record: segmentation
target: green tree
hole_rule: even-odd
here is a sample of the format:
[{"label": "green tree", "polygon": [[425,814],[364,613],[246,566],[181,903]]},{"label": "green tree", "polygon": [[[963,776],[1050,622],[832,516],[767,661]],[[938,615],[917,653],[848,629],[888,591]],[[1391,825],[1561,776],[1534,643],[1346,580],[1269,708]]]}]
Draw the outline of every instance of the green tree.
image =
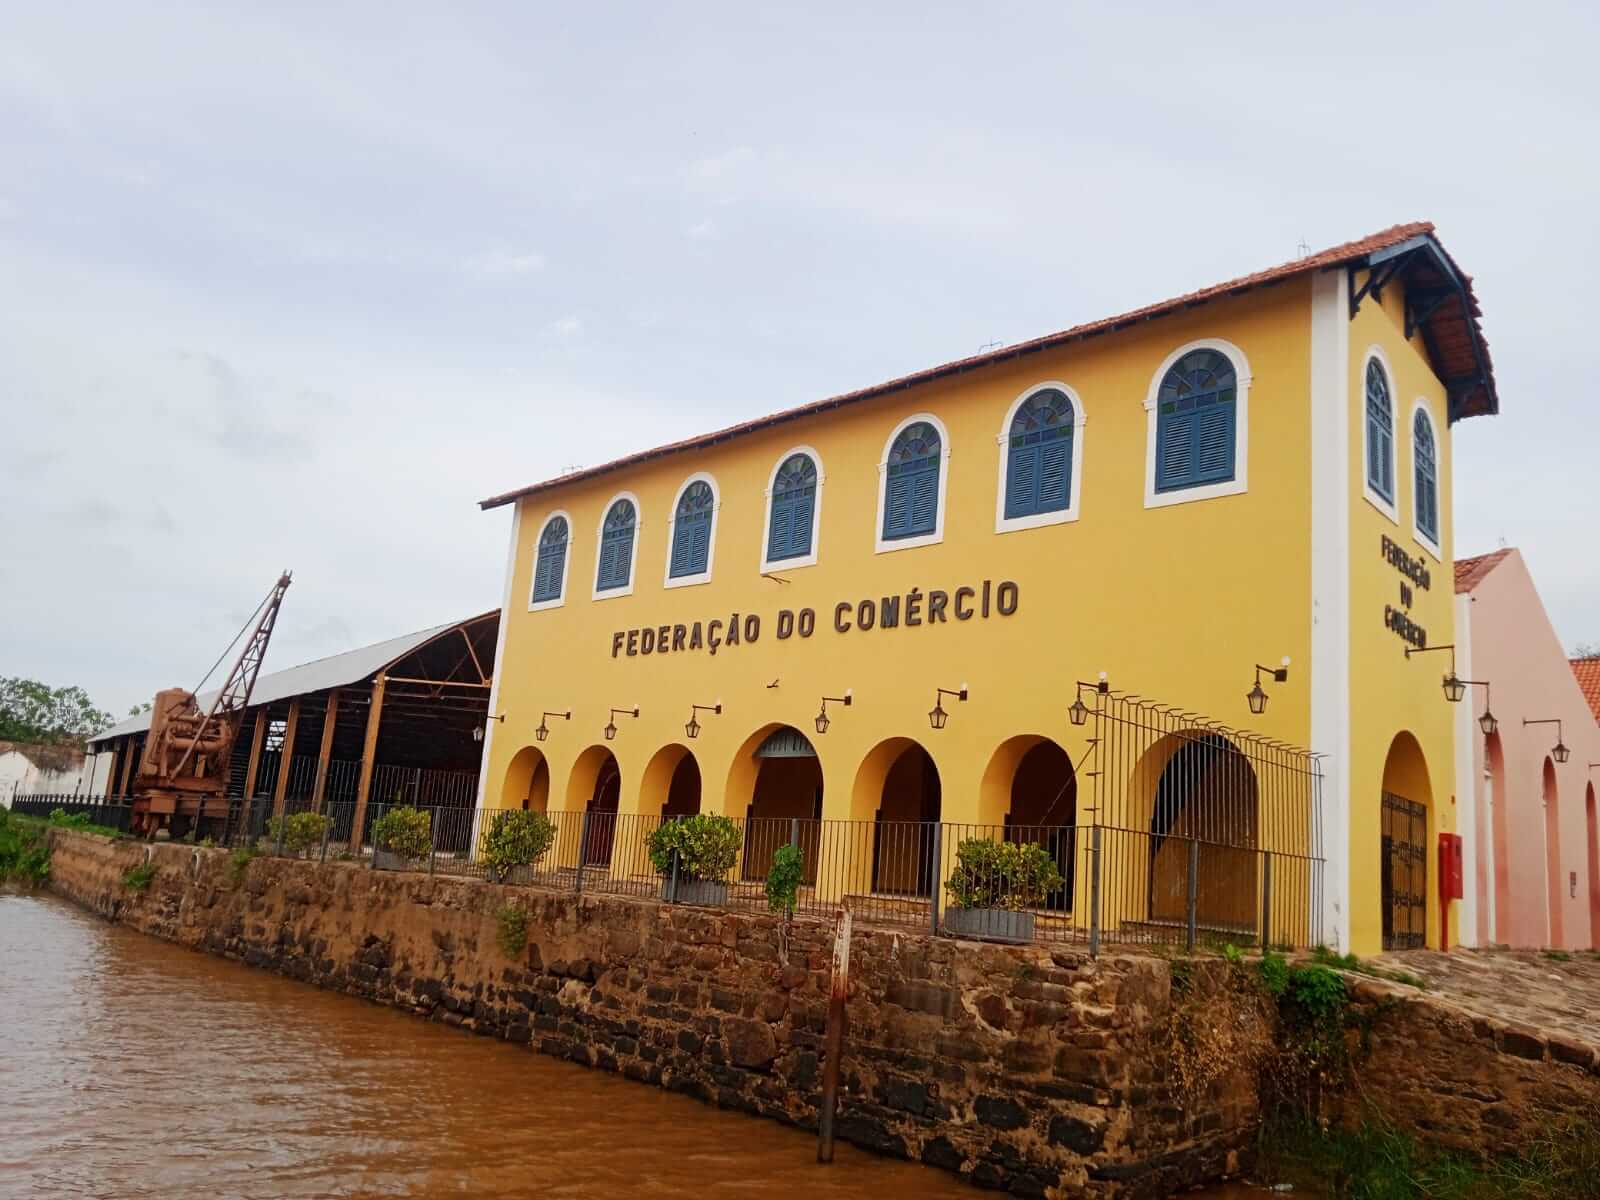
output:
[{"label": "green tree", "polygon": [[0,739],[20,742],[59,745],[82,744],[90,737],[108,728],[113,722],[112,714],[95,707],[87,693],[80,686],[53,688],[37,681],[15,677],[0,677]]}]

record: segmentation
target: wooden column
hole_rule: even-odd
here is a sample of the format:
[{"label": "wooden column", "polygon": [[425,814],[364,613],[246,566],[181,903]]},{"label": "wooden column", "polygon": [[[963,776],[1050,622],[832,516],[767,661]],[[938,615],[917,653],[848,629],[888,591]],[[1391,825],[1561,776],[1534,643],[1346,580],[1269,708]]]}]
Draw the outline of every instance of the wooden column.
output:
[{"label": "wooden column", "polygon": [[285,807],[287,788],[291,771],[294,747],[301,702],[299,696],[290,701],[274,794],[274,815],[281,816]]},{"label": "wooden column", "polygon": [[258,778],[260,759],[267,727],[269,723],[266,706],[261,706],[254,711],[254,727],[243,793],[246,801],[253,799]]},{"label": "wooden column", "polygon": [[112,747],[110,751],[111,761],[108,766],[104,790],[104,795],[108,798],[113,796],[116,779],[118,760],[116,744],[112,742]]},{"label": "wooden column", "polygon": [[379,674],[374,682],[366,727],[351,839],[352,848],[359,851],[361,845],[364,821],[375,763],[376,750],[386,679],[385,675]]},{"label": "wooden column", "polygon": [[312,811],[320,811],[323,805],[331,757],[331,751],[336,722],[337,710],[340,697],[340,689],[335,689],[328,694],[318,757],[317,770],[312,801]]},{"label": "wooden column", "polygon": [[123,740],[123,748],[120,775],[119,795],[127,796],[131,771],[136,754],[135,738],[131,735]]}]

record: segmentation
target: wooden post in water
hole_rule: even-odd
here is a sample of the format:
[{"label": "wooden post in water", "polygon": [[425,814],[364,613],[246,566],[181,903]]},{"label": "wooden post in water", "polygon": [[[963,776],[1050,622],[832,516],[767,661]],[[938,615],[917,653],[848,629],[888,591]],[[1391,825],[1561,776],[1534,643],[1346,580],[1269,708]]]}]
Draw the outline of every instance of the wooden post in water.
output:
[{"label": "wooden post in water", "polygon": [[824,1045],[824,1063],[821,1104],[819,1116],[817,1161],[824,1164],[832,1163],[834,1154],[834,1122],[847,1015],[846,1004],[849,988],[849,962],[852,921],[850,908],[842,907],[839,915],[833,954],[830,998]]}]

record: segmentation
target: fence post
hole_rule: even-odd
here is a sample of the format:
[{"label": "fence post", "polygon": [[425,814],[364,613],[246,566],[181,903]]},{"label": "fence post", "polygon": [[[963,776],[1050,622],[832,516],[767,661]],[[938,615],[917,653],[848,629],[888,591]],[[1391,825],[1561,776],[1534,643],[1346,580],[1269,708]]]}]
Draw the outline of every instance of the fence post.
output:
[{"label": "fence post", "polygon": [[798,847],[799,843],[799,828],[800,818],[791,818],[791,827],[790,832],[789,845],[793,847]]},{"label": "fence post", "polygon": [[1197,943],[1197,903],[1199,856],[1199,840],[1191,838],[1189,844],[1187,875],[1186,918],[1186,949],[1193,954]]},{"label": "fence post", "polygon": [[672,852],[671,869],[668,886],[668,904],[677,904],[677,898],[679,878],[680,855],[678,850],[675,846]]},{"label": "fence post", "polygon": [[586,808],[583,813],[580,828],[580,833],[575,881],[575,893],[581,895],[586,859],[587,843],[590,826],[591,814],[590,810]]},{"label": "fence post", "polygon": [[282,857],[283,840],[287,818],[287,804],[283,811],[274,815],[278,825],[275,838],[275,855]]},{"label": "fence post", "polygon": [[329,837],[333,822],[331,814],[324,814],[324,823],[319,856],[319,863],[326,863],[326,853]]},{"label": "fence post", "polygon": [[[373,844],[373,852],[369,862],[369,869],[375,870],[378,853],[378,846],[375,838]],[[374,806],[373,815],[373,822],[375,826],[382,815],[383,806],[380,802]],[[364,840],[362,829],[357,828],[354,832],[358,851]]]},{"label": "fence post", "polygon": [[940,900],[942,865],[942,834],[943,822],[933,824],[931,838],[932,870],[933,874],[930,893],[930,933],[936,937],[940,932]]},{"label": "fence post", "polygon": [[1270,926],[1272,891],[1272,856],[1270,851],[1263,851],[1261,935],[1261,948],[1264,953],[1270,946]]},{"label": "fence post", "polygon": [[1101,935],[1100,922],[1101,866],[1102,827],[1096,824],[1091,831],[1090,866],[1091,870],[1090,891],[1090,913],[1089,952],[1092,957],[1098,955]]},{"label": "fence post", "polygon": [[431,811],[430,822],[430,840],[429,873],[430,877],[435,874],[435,863],[437,851],[437,845],[438,825],[442,810],[436,805]]}]

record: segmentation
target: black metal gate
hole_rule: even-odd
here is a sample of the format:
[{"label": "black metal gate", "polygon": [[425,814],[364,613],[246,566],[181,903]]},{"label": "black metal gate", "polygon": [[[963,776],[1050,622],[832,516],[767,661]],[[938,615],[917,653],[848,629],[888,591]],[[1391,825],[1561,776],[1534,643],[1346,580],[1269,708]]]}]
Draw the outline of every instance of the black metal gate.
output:
[{"label": "black metal gate", "polygon": [[1382,849],[1381,870],[1383,946],[1385,950],[1422,948],[1425,944],[1427,911],[1427,822],[1423,806],[1386,791],[1382,797]]}]

